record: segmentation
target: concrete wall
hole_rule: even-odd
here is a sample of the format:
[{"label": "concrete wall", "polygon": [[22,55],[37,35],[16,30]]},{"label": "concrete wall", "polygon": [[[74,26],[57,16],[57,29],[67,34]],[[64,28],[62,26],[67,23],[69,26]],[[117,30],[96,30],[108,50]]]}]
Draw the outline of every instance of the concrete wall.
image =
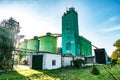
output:
[{"label": "concrete wall", "polygon": [[62,57],[62,67],[72,66],[71,65],[71,61],[74,59],[71,57]]},{"label": "concrete wall", "polygon": [[[61,55],[49,54],[45,54],[43,58],[43,62],[44,60],[43,65],[43,69],[54,69],[61,68]],[[55,65],[52,64],[53,61],[55,61]]]},{"label": "concrete wall", "polygon": [[86,64],[91,64],[95,63],[95,57],[93,56],[89,57],[85,57],[85,60]]}]

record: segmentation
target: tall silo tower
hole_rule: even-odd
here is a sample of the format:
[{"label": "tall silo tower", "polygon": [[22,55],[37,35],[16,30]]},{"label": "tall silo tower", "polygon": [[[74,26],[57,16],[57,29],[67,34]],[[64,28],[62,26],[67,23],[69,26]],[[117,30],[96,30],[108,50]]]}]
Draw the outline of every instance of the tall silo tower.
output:
[{"label": "tall silo tower", "polygon": [[78,26],[78,15],[76,11],[75,12],[75,8],[71,7],[72,8],[68,8],[70,9],[66,11],[62,17],[62,55],[66,55],[79,56],[80,55],[79,40],[79,33],[78,29],[79,31]]}]

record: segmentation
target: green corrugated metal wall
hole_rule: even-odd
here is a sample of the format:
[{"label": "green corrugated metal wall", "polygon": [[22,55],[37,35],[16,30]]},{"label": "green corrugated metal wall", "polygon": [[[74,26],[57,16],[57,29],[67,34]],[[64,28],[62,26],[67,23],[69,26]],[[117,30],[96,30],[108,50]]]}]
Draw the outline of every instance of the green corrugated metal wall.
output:
[{"label": "green corrugated metal wall", "polygon": [[56,53],[57,51],[57,38],[56,37],[48,36],[43,36],[45,37],[41,37],[40,40],[39,51],[43,51],[47,52]]},{"label": "green corrugated metal wall", "polygon": [[28,39],[27,45],[27,49],[33,52],[38,52],[39,50],[39,40],[35,39],[30,39],[29,41]]},{"label": "green corrugated metal wall", "polygon": [[92,47],[91,42],[82,36],[80,36],[80,53],[81,55],[86,57],[87,56],[92,56]]},{"label": "green corrugated metal wall", "polygon": [[19,46],[20,49],[26,50],[27,48],[27,40],[25,40],[25,41],[20,43]]},{"label": "green corrugated metal wall", "polygon": [[25,55],[27,55],[25,50],[27,49],[27,40],[24,40],[24,42],[22,42],[19,44],[19,48],[22,49],[22,54],[21,54],[23,58],[27,56]]}]

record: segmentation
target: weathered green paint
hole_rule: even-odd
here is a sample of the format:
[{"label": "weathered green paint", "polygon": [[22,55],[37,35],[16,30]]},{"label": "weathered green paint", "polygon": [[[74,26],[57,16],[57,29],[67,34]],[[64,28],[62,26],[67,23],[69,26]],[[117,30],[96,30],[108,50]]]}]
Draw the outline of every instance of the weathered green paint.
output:
[{"label": "weathered green paint", "polygon": [[78,15],[74,8],[72,7],[68,9],[70,10],[68,11],[66,11],[62,17],[62,55],[66,55],[79,56],[80,55],[79,42],[79,33],[78,29],[79,31],[78,26]]},{"label": "weathered green paint", "polygon": [[22,52],[21,54],[22,58],[24,58],[28,55],[26,54],[27,44],[27,40],[25,40],[19,44],[19,48],[23,51]]},{"label": "weathered green paint", "polygon": [[26,50],[27,48],[27,40],[25,40],[19,44],[19,48],[23,50]]},{"label": "weathered green paint", "polygon": [[87,56],[92,56],[92,47],[91,42],[82,36],[80,36],[80,53],[81,55],[86,57]]},{"label": "weathered green paint", "polygon": [[46,36],[48,35],[41,37],[40,40],[39,51],[43,51],[47,52],[56,53],[57,51],[57,38],[52,36]]},{"label": "weathered green paint", "polygon": [[39,50],[39,40],[37,39],[30,39],[29,41],[28,39],[27,46],[27,50],[34,52],[38,52]]}]

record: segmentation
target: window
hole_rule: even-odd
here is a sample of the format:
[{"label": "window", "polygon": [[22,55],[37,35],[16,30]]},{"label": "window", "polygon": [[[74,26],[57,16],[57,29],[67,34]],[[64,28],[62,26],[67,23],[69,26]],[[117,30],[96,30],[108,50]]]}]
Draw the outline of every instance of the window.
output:
[{"label": "window", "polygon": [[66,28],[66,30],[69,30],[69,28]]},{"label": "window", "polygon": [[56,60],[52,60],[52,66],[55,66],[56,64]]},{"label": "window", "polygon": [[66,48],[67,50],[71,50],[71,43],[66,43]]}]

